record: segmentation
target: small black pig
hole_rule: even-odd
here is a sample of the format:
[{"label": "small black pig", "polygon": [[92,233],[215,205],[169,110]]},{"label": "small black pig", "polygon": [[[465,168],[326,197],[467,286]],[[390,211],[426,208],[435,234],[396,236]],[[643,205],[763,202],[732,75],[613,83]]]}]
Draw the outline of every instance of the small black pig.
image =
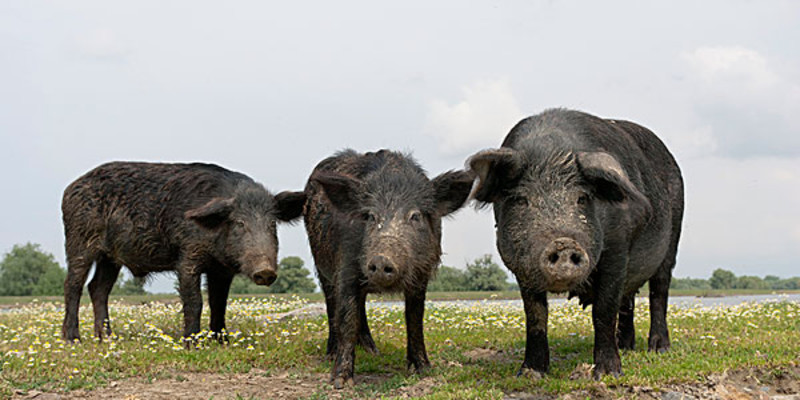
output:
[{"label": "small black pig", "polygon": [[112,332],[108,318],[108,296],[124,264],[135,277],[143,277],[153,272],[177,271],[179,291],[184,307],[184,337],[199,332],[202,306],[201,274],[206,273],[210,311],[210,330],[218,334],[225,326],[225,312],[228,293],[234,274],[242,273],[261,285],[270,285],[277,277],[277,251],[276,220],[287,221],[300,217],[305,199],[303,192],[284,192],[274,196],[247,176],[210,164],[173,164],[130,162],[112,162],[97,167],[76,180],[65,189],[62,204],[68,271],[64,286],[66,304],[62,335],[68,341],[79,339],[78,308],[82,289],[93,264],[97,267],[88,288],[94,311],[94,333],[99,338]]},{"label": "small black pig", "polygon": [[423,169],[409,156],[385,150],[363,154],[348,149],[320,162],[313,172],[306,187],[307,200],[304,211],[304,220],[317,270],[326,301],[329,326],[327,352],[335,361],[331,379],[337,388],[353,383],[355,347],[357,343],[370,352],[378,352],[367,325],[365,302],[367,293],[386,292],[403,292],[405,299],[405,313],[407,333],[407,366],[419,371],[430,367],[424,343],[423,320],[426,286],[440,259],[441,218],[459,209],[468,197],[475,177],[465,171],[447,172],[429,181]]},{"label": "small black pig", "polygon": [[525,357],[520,373],[545,373],[550,365],[547,332],[547,292],[569,292],[570,297],[577,295],[584,306],[591,304],[594,329],[594,376],[598,378],[605,374],[619,375],[621,371],[619,348],[634,349],[634,296],[645,282],[649,282],[651,319],[649,350],[666,351],[670,345],[666,319],[667,297],[680,234],[684,205],[681,173],[673,157],[660,140],[648,129],[627,121],[602,119],[577,111],[554,109],[523,120],[512,129],[499,149],[482,151],[472,156],[467,163],[479,178],[473,198],[493,206],[496,223],[497,245],[503,261],[516,276],[521,290],[526,316],[527,339]]}]

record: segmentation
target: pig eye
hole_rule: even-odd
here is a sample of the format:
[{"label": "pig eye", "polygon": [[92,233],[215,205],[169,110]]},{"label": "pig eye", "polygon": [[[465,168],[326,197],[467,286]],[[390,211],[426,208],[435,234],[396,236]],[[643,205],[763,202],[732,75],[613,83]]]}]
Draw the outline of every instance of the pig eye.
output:
[{"label": "pig eye", "polygon": [[588,203],[589,199],[588,195],[584,194],[582,194],[578,197],[577,202],[577,204],[580,205],[584,205]]},{"label": "pig eye", "polygon": [[245,225],[244,221],[240,220],[234,220],[234,226],[237,228],[244,228],[245,226]]},{"label": "pig eye", "polygon": [[376,215],[374,213],[370,212],[366,212],[362,214],[362,219],[367,222],[375,222],[377,219]]},{"label": "pig eye", "polygon": [[422,214],[418,211],[413,211],[409,216],[409,221],[414,222],[420,222],[422,219]]}]

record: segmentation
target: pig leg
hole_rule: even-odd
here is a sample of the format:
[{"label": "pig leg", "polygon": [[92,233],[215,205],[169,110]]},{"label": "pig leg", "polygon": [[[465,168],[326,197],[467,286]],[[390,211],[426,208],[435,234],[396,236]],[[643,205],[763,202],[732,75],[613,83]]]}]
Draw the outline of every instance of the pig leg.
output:
[{"label": "pig leg", "polygon": [[635,346],[635,332],[634,321],[635,295],[623,297],[619,313],[619,317],[617,337],[618,345],[620,349],[633,350]]},{"label": "pig leg", "polygon": [[360,326],[358,339],[358,343],[366,352],[373,354],[379,354],[378,350],[370,332],[367,319],[365,303],[366,301],[366,292],[364,292],[360,298],[358,303],[359,309]]},{"label": "pig leg", "polygon": [[121,267],[103,254],[97,261],[94,276],[88,286],[90,296],[93,304],[94,316],[94,332],[96,337],[102,341],[103,333],[109,337],[111,336],[111,329],[108,311],[108,297],[118,277]]},{"label": "pig leg", "polygon": [[78,323],[78,317],[81,293],[89,272],[96,256],[86,251],[77,251],[74,249],[83,249],[87,247],[86,243],[78,242],[71,240],[72,235],[67,235],[67,258],[68,270],[64,285],[65,307],[65,316],[62,328],[62,338],[68,342],[72,342],[80,339]]},{"label": "pig leg", "polygon": [[234,275],[214,269],[211,270],[214,272],[207,272],[208,298],[210,313],[210,330],[221,342],[224,338],[222,332],[225,328],[225,317],[227,302],[229,291]]},{"label": "pig leg", "polygon": [[184,323],[184,329],[183,336],[185,339],[200,331],[200,322],[203,302],[200,285],[201,281],[201,274],[193,267],[183,265],[178,268],[178,291],[183,303]]},{"label": "pig leg", "polygon": [[[361,296],[361,288],[357,279],[348,279],[344,277],[340,277],[336,290],[336,316],[337,340],[332,380],[335,388],[340,389],[346,385],[350,386],[354,384],[353,376],[354,372],[355,348],[358,338],[360,319],[358,312],[358,302]],[[347,268],[342,268],[342,271],[347,271]]]},{"label": "pig leg", "polygon": [[650,294],[649,292],[651,317],[651,326],[649,334],[648,347],[648,351],[666,352],[670,347],[669,332],[666,320],[666,316],[668,301],[668,293],[671,280],[672,271],[676,262],[677,249],[681,231],[683,212],[682,189],[679,205],[675,206],[673,210],[672,221],[673,225],[669,250],[656,273],[649,281]]},{"label": "pig leg", "polygon": [[674,252],[672,256],[667,258],[654,276],[650,279],[649,284],[650,291],[649,296],[650,300],[651,324],[649,335],[648,348],[649,351],[666,352],[670,347],[669,333],[666,320],[666,316],[668,300],[668,294],[671,278],[671,272],[675,262]]},{"label": "pig leg", "polygon": [[335,291],[333,286],[328,279],[324,278],[322,274],[319,274],[321,287],[325,298],[329,332],[327,343],[326,356],[332,358],[334,358],[336,351],[337,336],[336,331],[337,331],[335,323],[336,307]]},{"label": "pig leg", "polygon": [[407,335],[407,369],[414,367],[415,372],[420,373],[430,369],[431,365],[428,358],[424,341],[423,322],[425,303],[425,287],[413,289],[405,293],[405,315]]},{"label": "pig leg", "polygon": [[526,346],[524,360],[517,376],[532,375],[536,376],[547,372],[549,368],[549,348],[547,334],[548,306],[546,292],[539,291],[520,285],[526,318]]},{"label": "pig leg", "polygon": [[621,373],[621,362],[616,338],[617,318],[621,302],[621,289],[624,276],[624,268],[615,267],[614,262],[624,262],[628,260],[615,260],[612,255],[606,259],[605,269],[603,265],[598,265],[599,274],[594,285],[597,291],[592,310],[592,318],[595,332],[594,345],[594,366],[593,376],[598,379],[605,375],[611,375],[618,377]]}]

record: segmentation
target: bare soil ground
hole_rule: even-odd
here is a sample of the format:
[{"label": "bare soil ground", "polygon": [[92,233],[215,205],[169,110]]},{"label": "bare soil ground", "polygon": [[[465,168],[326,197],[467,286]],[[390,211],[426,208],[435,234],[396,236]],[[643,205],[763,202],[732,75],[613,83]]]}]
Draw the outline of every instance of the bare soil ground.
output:
[{"label": "bare soil ground", "polygon": [[[283,373],[275,375],[255,370],[245,374],[177,373],[172,378],[148,381],[141,379],[130,379],[115,381],[105,387],[89,391],[79,390],[62,393],[46,393],[35,391],[24,393],[19,392],[11,399],[61,400],[66,399],[106,400],[117,399],[123,400],[226,399],[298,399],[317,398],[334,399],[367,398],[371,397],[352,388],[336,391],[328,382],[329,374],[301,374]],[[435,382],[434,377],[426,377],[413,385],[397,389],[392,395],[409,398],[421,397],[429,393]],[[369,384],[378,385],[391,377],[388,373],[356,376],[356,384]]]},{"label": "bare soil ground", "polygon": [[[294,399],[320,398],[335,399],[374,397],[374,393],[366,393],[357,389],[335,390],[328,384],[328,374],[301,374],[283,373],[275,375],[255,370],[246,374],[176,373],[171,378],[149,381],[141,379],[129,379],[113,382],[108,386],[89,391],[81,390],[62,393],[46,393],[34,391],[16,393],[13,399],[59,400],[64,399],[119,399],[123,400],[164,399]],[[667,400],[690,399],[719,399],[726,400],[753,399],[800,400],[800,366],[772,369],[752,369],[733,371],[707,377],[698,383],[682,384],[668,384],[657,387],[610,387],[600,382],[588,390],[556,396],[543,393],[506,393],[505,399],[533,400],[558,398],[567,399],[613,399],[626,398]],[[407,398],[414,398],[430,394],[437,383],[437,378],[431,375],[413,385],[399,388],[386,395]],[[357,377],[356,383],[377,385],[389,379],[390,375],[366,374]],[[571,375],[570,379],[583,379],[589,376],[592,367],[580,364]]]},{"label": "bare soil ground", "polygon": [[[557,396],[523,393],[514,393],[507,395],[506,399],[532,400],[557,398],[574,400],[590,398],[595,399],[644,399],[677,400],[704,399],[733,400],[760,399],[791,400],[800,400],[800,366],[772,368],[751,368],[743,370],[731,371],[706,377],[701,382],[682,384],[667,384],[656,387],[639,386],[627,387],[610,387],[600,382],[593,389]],[[569,379],[588,379],[591,375],[591,365],[583,364],[576,367]]]}]

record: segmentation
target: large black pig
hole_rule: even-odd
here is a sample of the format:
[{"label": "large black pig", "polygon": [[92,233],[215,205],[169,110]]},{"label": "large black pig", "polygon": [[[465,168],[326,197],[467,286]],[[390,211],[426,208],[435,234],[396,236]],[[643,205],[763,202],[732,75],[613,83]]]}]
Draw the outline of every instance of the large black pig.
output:
[{"label": "large black pig", "polygon": [[446,172],[430,181],[421,167],[409,156],[385,150],[363,154],[347,149],[317,164],[306,187],[307,200],[304,211],[304,220],[317,270],[326,301],[329,326],[327,352],[335,361],[331,379],[337,388],[353,383],[354,349],[357,343],[370,352],[378,352],[367,324],[365,309],[366,293],[387,292],[403,292],[405,299],[405,313],[407,333],[407,365],[420,372],[430,366],[424,343],[423,328],[424,301],[427,284],[440,259],[441,218],[459,209],[468,197],[474,177],[465,171]]},{"label": "large black pig", "polygon": [[682,177],[676,162],[662,142],[648,129],[627,121],[603,119],[577,111],[555,109],[521,120],[506,137],[501,148],[479,152],[469,159],[469,165],[479,178],[473,198],[493,206],[496,223],[497,245],[503,261],[515,275],[520,286],[526,315],[527,339],[525,357],[520,373],[545,373],[550,365],[547,332],[547,292],[569,292],[570,296],[578,296],[584,306],[591,304],[594,329],[594,376],[598,378],[605,374],[620,375],[621,367],[618,348],[634,349],[634,296],[645,282],[649,282],[651,319],[648,349],[661,352],[670,347],[666,318],[668,290],[675,261],[684,207]]},{"label": "large black pig", "polygon": [[178,290],[184,306],[184,337],[199,332],[202,306],[201,274],[205,273],[207,278],[211,331],[218,333],[225,327],[225,309],[231,281],[236,273],[244,274],[260,285],[270,285],[277,277],[277,251],[276,220],[287,221],[300,217],[305,197],[303,192],[284,192],[274,196],[247,176],[210,164],[172,164],[129,162],[112,162],[97,167],[76,180],[66,188],[62,203],[68,270],[64,286],[66,304],[62,335],[68,341],[79,339],[78,308],[82,289],[92,265],[97,267],[88,288],[94,311],[94,333],[99,338],[112,332],[108,318],[108,296],[124,264],[135,277],[143,277],[153,272],[176,270],[179,284]]}]

